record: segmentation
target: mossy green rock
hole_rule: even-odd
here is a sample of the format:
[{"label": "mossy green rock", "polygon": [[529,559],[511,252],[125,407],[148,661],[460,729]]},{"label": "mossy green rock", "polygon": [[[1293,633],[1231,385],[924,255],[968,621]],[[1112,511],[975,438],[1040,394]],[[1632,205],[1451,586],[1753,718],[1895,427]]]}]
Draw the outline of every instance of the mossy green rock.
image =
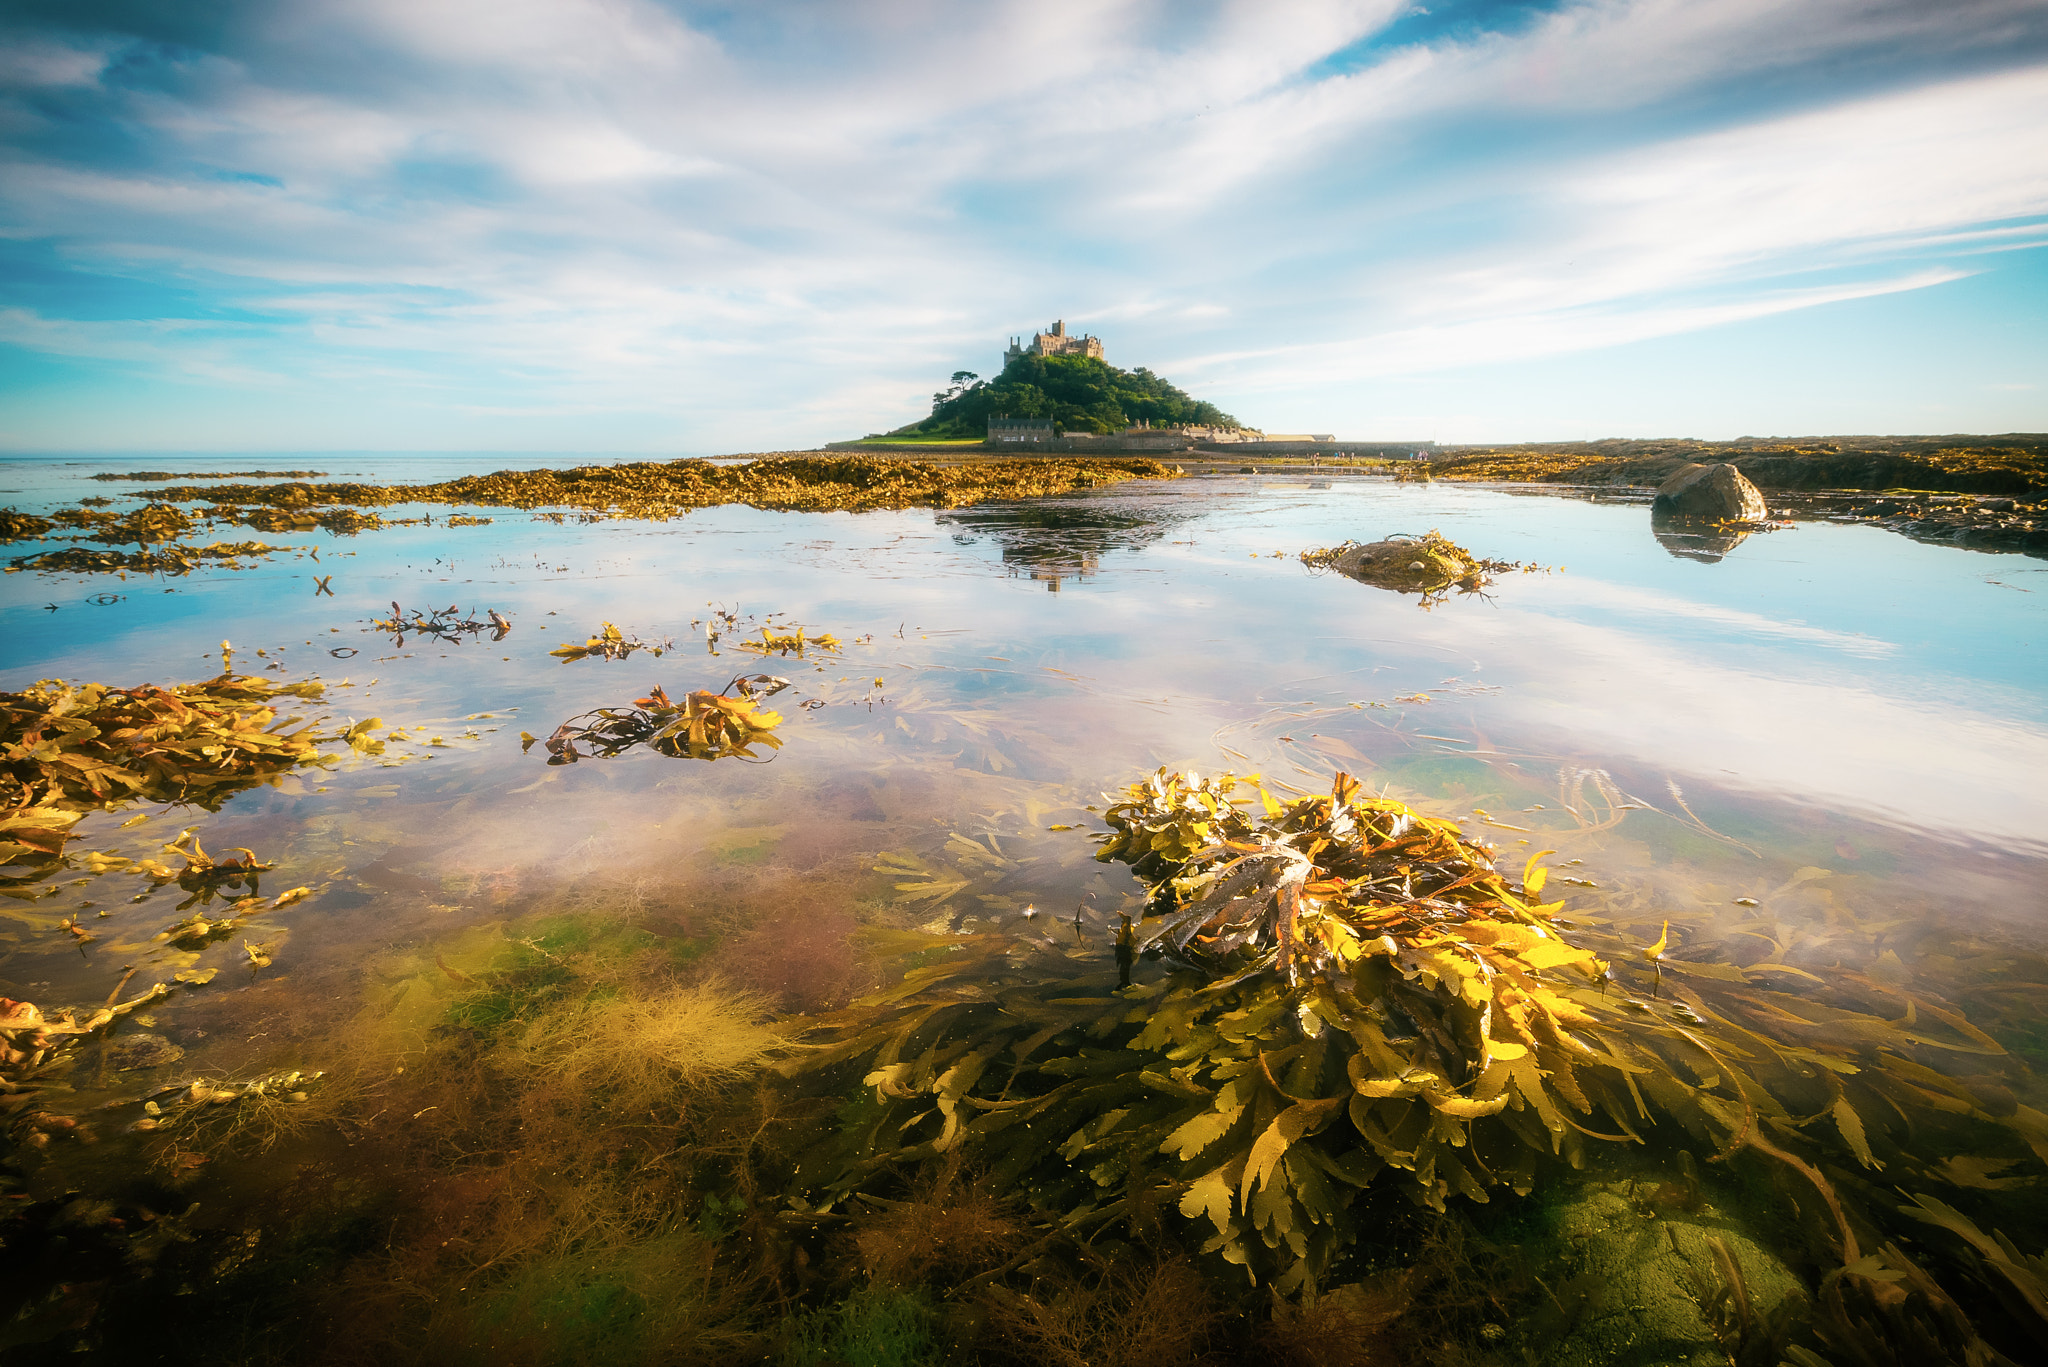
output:
[{"label": "mossy green rock", "polygon": [[1716,1328],[1733,1332],[1740,1316],[1709,1240],[1717,1237],[1740,1271],[1752,1325],[1770,1322],[1783,1312],[1789,1299],[1804,1300],[1805,1290],[1784,1264],[1709,1207],[1646,1217],[1638,1206],[1615,1191],[1596,1189],[1558,1210],[1554,1230],[1563,1257],[1551,1290],[1564,1321],[1563,1333],[1547,1344],[1538,1361],[1548,1367],[1726,1367],[1731,1357]]}]

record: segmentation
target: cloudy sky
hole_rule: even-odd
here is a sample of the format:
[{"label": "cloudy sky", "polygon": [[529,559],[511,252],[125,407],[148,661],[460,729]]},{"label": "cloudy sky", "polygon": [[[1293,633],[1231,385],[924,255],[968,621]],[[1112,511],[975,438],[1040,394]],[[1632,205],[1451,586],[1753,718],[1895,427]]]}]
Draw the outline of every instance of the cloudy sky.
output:
[{"label": "cloudy sky", "polygon": [[0,448],[23,451],[449,449],[704,452],[802,446],[908,422],[955,369],[993,373],[1006,338],[1063,319],[1104,338],[1113,363],[1149,366],[1266,429],[1460,441],[1636,436],[2048,430],[2048,0],[1028,0],[299,0],[9,0],[0,31]]}]

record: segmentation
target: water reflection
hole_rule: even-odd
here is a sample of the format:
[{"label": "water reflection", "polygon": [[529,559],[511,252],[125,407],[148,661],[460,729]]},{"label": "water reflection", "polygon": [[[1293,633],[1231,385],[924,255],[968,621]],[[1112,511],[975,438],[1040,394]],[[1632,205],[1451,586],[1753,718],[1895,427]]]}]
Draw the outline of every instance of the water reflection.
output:
[{"label": "water reflection", "polygon": [[1653,519],[1652,530],[1657,541],[1674,557],[1706,563],[1717,563],[1751,536],[1753,529],[1737,525],[1703,525],[1672,519]]},{"label": "water reflection", "polygon": [[[589,1212],[617,1172],[654,1185],[618,1189],[691,1224],[642,1229],[604,1207],[601,1247],[640,1250],[747,1216],[722,1179],[731,1155],[678,1162],[673,1116],[638,1140],[560,1081],[640,1043],[702,1002],[676,990],[702,972],[787,1011],[829,1011],[877,980],[852,931],[996,931],[1051,940],[1082,969],[1103,965],[1140,885],[1091,857],[1089,803],[1162,765],[1263,772],[1272,784],[1325,792],[1340,769],[1494,843],[1512,873],[1537,849],[1556,849],[1550,895],[1633,954],[1671,932],[1670,1001],[1702,974],[1777,1010],[1816,979],[1870,993],[1889,1021],[1952,1008],[2030,1065],[2043,1064],[2038,772],[2048,767],[2048,598],[2001,564],[1856,528],[1800,527],[1725,563],[1641,538],[1641,507],[1416,486],[1267,489],[1224,479],[945,512],[802,517],[712,508],[682,523],[409,528],[319,543],[336,597],[312,598],[306,562],[122,585],[127,597],[86,614],[41,608],[104,589],[102,581],[16,575],[0,583],[10,689],[42,675],[172,681],[212,670],[219,639],[357,672],[336,710],[417,729],[432,756],[389,768],[372,758],[242,795],[202,826],[208,848],[253,847],[311,897],[197,949],[170,939],[176,895],[82,866],[15,908],[0,944],[0,994],[46,1002],[99,1003],[132,963],[144,982],[220,971],[166,1003],[112,1071],[75,1078],[111,1153],[153,1143],[164,1177],[238,1238],[270,1217],[271,1185],[315,1145],[291,1218],[318,1224],[337,1202],[320,1184],[380,1167],[418,1184],[357,1264],[365,1339],[419,1326],[370,1294],[396,1283],[431,1288],[448,1334],[497,1323],[548,1275],[554,1211]],[[832,658],[777,663],[812,708],[787,708],[789,747],[773,766],[677,765],[646,755],[555,769],[519,733],[621,698],[720,687],[739,665],[695,650],[563,666],[546,652],[607,622],[677,636],[714,599],[868,642]],[[1482,556],[1566,566],[1558,575],[1507,575],[1464,611],[1423,615],[1408,600],[1302,571],[1300,549],[1433,527]],[[299,1068],[335,1070],[308,1103],[319,1124],[275,1151],[193,1130],[119,1132],[150,1087],[200,1075],[248,1080]],[[388,602],[489,602],[520,624],[493,649],[454,650],[416,629],[396,648],[370,632]],[[2030,1175],[2023,1155],[1884,1152],[1885,1172],[1961,1205]],[[89,815],[78,847],[133,857],[157,851],[193,814],[174,809]],[[1833,1100],[1819,1091],[1765,1131],[1776,1144],[1826,1141]],[[225,1244],[209,1235],[167,1264],[203,1288]],[[2038,1081],[2017,1067],[1991,1111],[2048,1110]],[[35,1190],[66,1191],[72,1150],[53,1140]],[[2016,1214],[2002,1227],[2030,1254],[2045,1232]],[[1701,1166],[1693,1187],[1724,1180],[1734,1163]],[[780,1134],[743,1114],[732,1134]],[[62,917],[98,934],[74,946]]]},{"label": "water reflection", "polygon": [[986,539],[999,545],[1001,563],[1015,575],[1045,584],[1049,592],[1058,592],[1062,582],[1094,576],[1102,556],[1113,551],[1142,551],[1197,516],[1193,508],[1140,499],[1092,499],[1085,496],[1048,499],[1022,503],[984,505],[939,513],[936,519],[942,527],[952,527],[957,544],[970,545]]}]

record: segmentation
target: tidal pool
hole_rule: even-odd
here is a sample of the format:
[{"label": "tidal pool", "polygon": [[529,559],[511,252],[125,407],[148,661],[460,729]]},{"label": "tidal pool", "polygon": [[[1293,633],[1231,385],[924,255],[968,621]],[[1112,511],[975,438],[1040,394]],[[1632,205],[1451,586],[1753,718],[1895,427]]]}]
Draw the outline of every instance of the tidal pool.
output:
[{"label": "tidal pool", "polygon": [[[790,1362],[1243,1360],[1253,1344],[1272,1361],[1813,1362],[2029,1359],[2046,1329],[2048,941],[2048,562],[1925,546],[1874,529],[1802,523],[1701,556],[1653,538],[1643,506],[1365,477],[1242,476],[1137,483],[1027,502],[850,515],[707,508],[665,522],[548,520],[508,509],[385,508],[434,521],[355,536],[269,534],[290,553],[174,578],[15,574],[0,582],[6,691],[49,677],[123,685],[210,678],[228,641],[237,672],[327,683],[324,715],[403,728],[384,750],[238,794],[217,813],[146,806],[87,816],[67,850],[73,867],[0,899],[0,994],[50,1007],[101,1003],[132,967],[134,985],[219,970],[115,1027],[37,1107],[79,1117],[78,1136],[13,1149],[6,1251],[17,1318],[0,1336],[29,1362],[89,1349],[133,1360],[681,1361],[738,1354]],[[1166,1210],[1059,1244],[991,1174],[957,1163],[828,1210],[792,1197],[818,1135],[857,1130],[868,1086],[781,1080],[806,1022],[902,975],[875,934],[916,930],[1056,938],[1077,961],[1112,967],[1118,918],[1145,910],[1130,870],[1091,858],[1106,794],[1159,769],[1263,775],[1276,792],[1326,793],[1340,771],[1492,845],[1507,872],[1549,849],[1560,916],[1610,945],[1670,947],[1656,980],[1744,982],[1780,1001],[1851,982],[1901,1034],[1813,1068],[1843,1076],[1895,1059],[1887,1114],[1843,1117],[1827,1098],[1768,1132],[1811,1172],[1662,1124],[1539,1168],[1532,1188],[1433,1210],[1378,1182],[1358,1197],[1363,1232],[1312,1297],[1276,1302],[1203,1246],[1208,1224]],[[647,752],[550,765],[545,740],[572,715],[777,674],[780,750],[711,765]],[[181,890],[86,865],[87,851],[142,858],[192,825],[210,851],[247,847],[310,896],[197,948],[163,939]],[[1433,606],[1302,567],[1302,549],[1435,528],[1479,555],[1533,567]],[[297,1072],[305,1099],[135,1128],[151,1089]],[[28,511],[147,487],[87,480],[132,462],[0,462],[0,503]],[[509,620],[450,641],[375,629],[393,606]],[[412,481],[460,472],[461,464],[335,457],[331,477]],[[842,648],[763,658],[739,646],[763,627],[834,635]],[[551,657],[609,624],[660,647],[616,660]],[[1959,1150],[1916,1111],[1984,1121],[2011,1143]],[[1844,1302],[1842,1228],[1867,1264]]]}]

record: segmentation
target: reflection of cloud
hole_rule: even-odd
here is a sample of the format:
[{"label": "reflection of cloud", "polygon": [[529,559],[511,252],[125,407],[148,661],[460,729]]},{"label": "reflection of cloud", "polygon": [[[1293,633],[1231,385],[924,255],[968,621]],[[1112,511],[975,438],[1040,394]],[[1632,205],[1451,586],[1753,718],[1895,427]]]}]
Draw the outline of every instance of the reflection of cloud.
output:
[{"label": "reflection of cloud", "polygon": [[1585,605],[1606,612],[1631,614],[1693,625],[1704,624],[1743,634],[1800,642],[1869,658],[1894,656],[1899,648],[1894,643],[1869,636],[1840,632],[1636,587],[1579,576],[1561,576],[1545,584],[1544,598],[1551,603]]},{"label": "reflection of cloud", "polygon": [[1535,614],[1507,614],[1508,639],[1546,639],[1545,669],[1502,695],[1495,706],[1542,742],[1549,733],[1573,753],[1628,755],[1643,765],[1776,799],[1840,808],[1904,828],[2007,843],[2025,851],[2048,855],[2048,839],[2039,824],[2039,774],[2048,771],[2048,729],[1937,697],[1908,699],[1845,679],[1796,679],[1747,670],[1725,652],[1690,651],[1663,638]]}]

